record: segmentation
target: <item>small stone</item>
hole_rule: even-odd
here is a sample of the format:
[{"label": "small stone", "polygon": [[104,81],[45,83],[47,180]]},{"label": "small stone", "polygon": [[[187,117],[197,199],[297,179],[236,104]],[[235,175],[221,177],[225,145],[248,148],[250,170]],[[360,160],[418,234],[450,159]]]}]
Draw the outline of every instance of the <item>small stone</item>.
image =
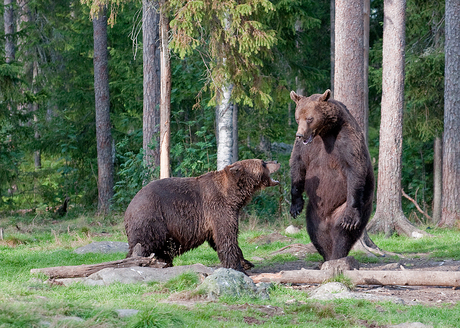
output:
[{"label": "small stone", "polygon": [[347,257],[335,260],[332,260],[324,262],[321,267],[321,270],[333,270],[336,272],[340,272],[344,271],[349,270],[359,269],[359,262],[352,256],[347,256]]},{"label": "small stone", "polygon": [[301,230],[298,228],[292,225],[288,226],[285,230],[285,233],[288,234],[296,234],[300,232]]},{"label": "small stone", "polygon": [[413,231],[411,235],[412,235],[413,238],[418,239],[424,238],[423,237],[424,235],[415,231]]}]

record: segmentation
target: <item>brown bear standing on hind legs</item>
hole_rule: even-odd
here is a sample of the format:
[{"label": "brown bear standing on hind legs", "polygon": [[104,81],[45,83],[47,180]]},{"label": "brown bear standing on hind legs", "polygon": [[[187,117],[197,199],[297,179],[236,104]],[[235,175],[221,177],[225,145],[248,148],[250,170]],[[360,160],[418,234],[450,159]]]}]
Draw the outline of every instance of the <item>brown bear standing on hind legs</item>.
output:
[{"label": "brown bear standing on hind legs", "polygon": [[307,231],[313,244],[325,261],[346,257],[354,244],[361,236],[369,219],[371,213],[374,189],[374,174],[368,150],[364,136],[357,122],[343,104],[330,98],[331,93],[328,89],[324,94],[314,94],[309,97],[300,96],[291,90],[291,99],[296,103],[295,118],[298,125],[294,147],[290,158],[291,176],[291,214],[294,218],[301,212],[304,206],[303,191],[308,195],[308,204],[306,210]]},{"label": "brown bear standing on hind legs", "polygon": [[[171,267],[174,257],[199,246],[207,241],[216,252],[223,267],[243,271],[252,268],[254,264],[244,259],[242,252],[238,245],[238,217],[240,209],[249,202],[255,192],[266,187],[274,186],[279,184],[269,176],[280,168],[280,164],[273,162],[267,162],[257,159],[250,159],[234,163],[219,171],[210,172],[199,177],[185,178],[170,178],[152,181],[138,192],[129,205],[125,213],[125,227],[128,239],[129,249],[128,257],[132,256],[135,245],[137,256],[148,256],[154,253],[156,258]],[[138,242],[141,249],[137,252]]]}]

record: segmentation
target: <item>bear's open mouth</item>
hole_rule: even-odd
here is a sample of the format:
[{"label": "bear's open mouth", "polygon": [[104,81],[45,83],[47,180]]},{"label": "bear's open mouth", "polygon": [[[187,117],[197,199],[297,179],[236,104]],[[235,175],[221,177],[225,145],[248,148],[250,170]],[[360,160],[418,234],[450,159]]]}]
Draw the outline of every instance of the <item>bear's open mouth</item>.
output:
[{"label": "bear's open mouth", "polygon": [[307,145],[313,141],[314,136],[313,136],[314,134],[312,133],[307,139],[303,139],[303,144]]}]

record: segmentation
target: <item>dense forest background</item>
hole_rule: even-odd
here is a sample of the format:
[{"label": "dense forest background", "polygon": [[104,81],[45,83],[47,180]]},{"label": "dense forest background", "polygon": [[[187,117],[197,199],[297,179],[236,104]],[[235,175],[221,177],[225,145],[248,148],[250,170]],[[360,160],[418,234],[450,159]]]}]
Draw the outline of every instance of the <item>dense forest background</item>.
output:
[{"label": "dense forest background", "polygon": [[[7,63],[4,52],[6,40],[4,30],[0,29],[0,147],[0,210],[6,213],[21,210],[32,210],[44,213],[61,205],[67,197],[72,209],[96,210],[98,200],[95,107],[93,65],[93,26],[88,6],[72,0],[33,0],[14,3],[16,56],[14,61]],[[270,219],[287,215],[289,210],[289,146],[293,144],[297,127],[294,118],[294,105],[289,97],[289,91],[297,89],[300,80],[307,95],[322,92],[331,87],[331,0],[299,0],[295,1],[273,0],[274,9],[257,18],[269,29],[275,31],[276,44],[258,57],[261,73],[259,85],[271,98],[269,102],[241,102],[238,107],[238,159],[252,158],[275,159],[283,164],[279,174],[280,187],[269,189],[257,196],[247,211]],[[444,66],[444,2],[408,0],[406,14],[405,99],[402,170],[402,189],[428,213],[432,212],[434,147],[435,139],[443,132]],[[143,165],[143,101],[142,2],[134,1],[111,9],[116,11],[116,19],[108,29],[110,106],[113,143],[112,154],[115,171],[115,195],[112,202],[114,210],[123,211],[131,199],[146,181],[158,177],[159,171]],[[215,109],[202,52],[196,51],[183,55],[171,51],[172,82],[171,103],[171,176],[195,176],[216,169]],[[377,177],[379,141],[382,60],[383,0],[372,0],[371,4],[369,49],[369,148]],[[426,222],[426,218],[417,211],[413,202],[403,198],[403,209],[407,217],[415,223]],[[4,26],[3,16],[6,7],[0,6],[0,26]],[[37,165],[37,153],[42,161]]]}]

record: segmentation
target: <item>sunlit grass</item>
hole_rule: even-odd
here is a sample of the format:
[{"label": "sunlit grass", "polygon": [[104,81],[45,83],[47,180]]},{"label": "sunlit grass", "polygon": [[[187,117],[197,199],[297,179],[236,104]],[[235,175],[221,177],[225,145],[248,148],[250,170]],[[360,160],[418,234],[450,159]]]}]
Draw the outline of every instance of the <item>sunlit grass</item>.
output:
[{"label": "sunlit grass", "polygon": [[[97,217],[80,216],[53,222],[47,219],[2,218],[1,223],[6,228],[5,240],[0,243],[0,262],[2,266],[0,278],[0,327],[40,327],[42,322],[58,327],[204,327],[247,327],[253,325],[260,327],[350,327],[379,326],[417,321],[436,327],[457,327],[460,306],[408,306],[390,303],[374,303],[362,300],[344,300],[328,302],[309,301],[307,292],[275,284],[270,290],[270,300],[264,300],[224,298],[215,302],[196,303],[192,308],[164,302],[174,293],[193,290],[199,283],[196,274],[186,273],[166,283],[128,284],[115,283],[108,286],[88,286],[78,283],[67,287],[56,284],[45,284],[46,277],[42,275],[30,275],[30,268],[98,263],[125,258],[125,253],[103,254],[76,254],[73,249],[100,240],[127,241],[119,218],[102,219]],[[297,243],[306,244],[310,240],[304,228],[296,235],[284,235],[284,228],[291,222],[287,221],[273,225],[264,224],[259,226],[255,220],[243,223],[238,241],[246,259],[259,258],[257,265],[273,265],[299,260],[292,254],[276,255],[272,253],[288,245]],[[400,254],[407,257],[427,257],[443,259],[460,259],[460,235],[457,230],[439,229],[429,229],[434,237],[417,240],[401,236],[386,238],[382,235],[371,235],[372,240],[383,250]],[[201,246],[175,259],[174,265],[201,263],[208,266],[219,266],[219,260],[215,251],[206,243]],[[351,252],[362,263],[384,261],[388,258],[369,258],[361,252]],[[130,318],[119,318],[116,309],[137,309],[140,313]],[[307,254],[305,262],[322,262],[321,257],[317,254]],[[59,321],[69,317],[79,317],[82,321],[77,322]],[[21,231],[14,227],[19,224]]]}]

